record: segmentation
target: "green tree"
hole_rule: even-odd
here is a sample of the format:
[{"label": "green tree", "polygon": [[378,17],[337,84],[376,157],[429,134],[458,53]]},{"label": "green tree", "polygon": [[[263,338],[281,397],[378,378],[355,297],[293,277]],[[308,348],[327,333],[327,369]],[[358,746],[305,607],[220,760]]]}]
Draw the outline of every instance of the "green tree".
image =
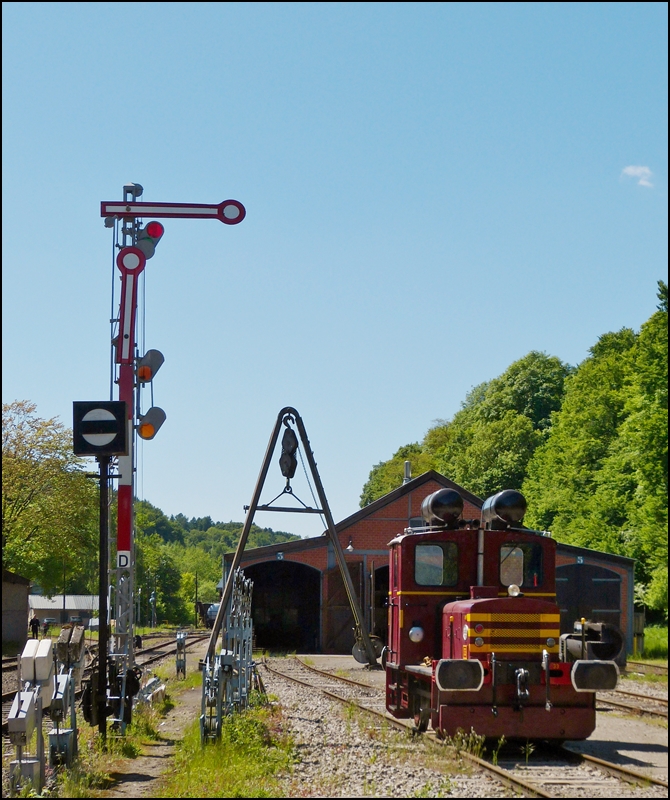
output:
[{"label": "green tree", "polygon": [[381,462],[373,467],[363,488],[360,500],[360,507],[364,507],[377,499],[402,485],[404,478],[404,462],[408,459],[411,463],[412,474],[415,477],[433,468],[434,460],[430,454],[424,451],[420,444],[415,443],[401,447],[387,462]]},{"label": "green tree", "polygon": [[533,428],[532,421],[525,416],[509,409],[501,418],[484,422],[477,419],[468,429],[468,445],[464,448],[443,448],[438,461],[441,472],[479,496],[486,497],[504,488],[519,489],[525,476],[526,467],[535,449],[542,441],[542,434]]},{"label": "green tree", "polygon": [[141,618],[148,621],[150,617],[149,596],[155,590],[157,621],[160,623],[164,621],[175,624],[189,622],[192,618],[180,592],[182,575],[168,548],[157,533],[146,533],[140,528],[136,527],[135,546],[136,566],[135,579],[136,587],[141,590]]},{"label": "green tree", "polygon": [[625,555],[636,559],[636,576],[648,607],[667,614],[667,490],[668,468],[667,439],[667,285],[659,281],[659,308],[636,334],[628,329],[603,335],[567,385],[566,395],[560,412],[554,415],[551,433],[546,443],[534,453],[523,489],[530,505],[526,523],[551,530],[559,540]]},{"label": "green tree", "polygon": [[402,484],[404,459],[412,461],[412,474],[417,475],[429,469],[435,469],[474,493],[485,496],[505,488],[520,488],[525,477],[527,465],[535,450],[545,439],[551,427],[551,415],[560,408],[564,390],[564,382],[573,369],[556,358],[537,351],[533,351],[516,361],[499,377],[474,387],[468,394],[460,409],[450,421],[439,420],[426,434],[421,444],[415,443],[400,448],[389,461],[378,463],[371,471],[361,496],[362,507]]},{"label": "green tree", "polygon": [[[545,444],[537,449],[529,465],[523,489],[529,504],[527,524],[544,529],[551,529],[561,540],[589,547],[592,534],[584,528],[582,510],[596,488],[595,476],[609,453],[625,414],[627,379],[636,338],[633,330],[623,329],[617,333],[605,334],[591,350],[591,355],[566,382],[566,392],[560,412],[554,414],[550,434]],[[581,522],[575,523],[579,515]]]},{"label": "green tree", "polygon": [[4,567],[37,582],[47,595],[62,591],[64,572],[67,580],[66,586],[91,587],[95,577],[98,541],[98,490],[95,482],[82,472],[84,462],[72,453],[72,433],[55,418],[45,420],[37,416],[35,404],[23,400],[2,405],[2,534]]}]

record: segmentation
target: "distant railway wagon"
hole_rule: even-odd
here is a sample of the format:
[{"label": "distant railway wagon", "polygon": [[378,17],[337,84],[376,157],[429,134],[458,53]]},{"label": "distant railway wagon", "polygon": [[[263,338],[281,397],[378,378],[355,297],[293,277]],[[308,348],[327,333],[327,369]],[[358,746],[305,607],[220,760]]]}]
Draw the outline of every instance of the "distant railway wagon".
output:
[{"label": "distant railway wagon", "polygon": [[418,731],[430,726],[441,736],[452,736],[460,729],[489,737],[577,740],[587,738],[595,728],[595,690],[612,690],[617,684],[618,668],[614,660],[623,648],[623,638],[615,626],[604,623],[579,623],[572,633],[560,633],[560,609],[556,602],[556,542],[546,533],[522,527],[527,502],[517,490],[501,491],[484,502],[480,519],[463,520],[463,497],[454,489],[441,489],[426,497],[422,504],[423,527],[408,527],[390,541],[388,621],[388,641],[381,658],[386,671],[386,708],[395,718],[412,718]]}]

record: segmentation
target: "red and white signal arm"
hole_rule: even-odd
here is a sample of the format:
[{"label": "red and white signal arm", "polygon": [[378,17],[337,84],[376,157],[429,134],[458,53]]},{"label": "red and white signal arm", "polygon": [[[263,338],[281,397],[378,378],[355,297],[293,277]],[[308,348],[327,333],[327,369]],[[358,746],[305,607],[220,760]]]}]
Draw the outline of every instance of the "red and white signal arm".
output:
[{"label": "red and white signal arm", "polygon": [[146,266],[146,256],[138,247],[125,247],[117,254],[117,265],[122,274],[122,283],[120,309],[120,323],[116,351],[116,363],[123,364],[133,364],[135,321],[136,314],[138,277]]},{"label": "red and white signal arm", "polygon": [[101,217],[136,217],[217,219],[227,225],[237,225],[246,217],[246,210],[243,204],[230,198],[218,204],[162,203],[129,202],[117,201],[101,201]]}]

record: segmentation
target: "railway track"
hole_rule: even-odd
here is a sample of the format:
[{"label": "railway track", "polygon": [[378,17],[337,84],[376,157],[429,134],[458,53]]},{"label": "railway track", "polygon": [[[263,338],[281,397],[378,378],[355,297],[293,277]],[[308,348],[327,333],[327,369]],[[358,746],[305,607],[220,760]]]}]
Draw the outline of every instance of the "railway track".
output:
[{"label": "railway track", "polygon": [[[526,743],[527,760],[517,744],[504,746],[496,756],[497,765],[462,750],[460,756],[524,796],[537,797],[608,797],[667,796],[668,783],[628,769],[620,765],[568,750],[564,747],[544,745],[530,750]],[[270,672],[311,689],[316,689],[337,702],[353,705],[364,712],[371,714],[395,727],[406,731],[412,727],[410,723],[395,719],[385,712],[385,695],[378,687],[322,671],[294,658],[279,670],[264,664]],[[444,747],[445,743],[430,732],[423,736],[436,747]],[[655,794],[639,788],[650,786],[658,790]]]},{"label": "railway track", "polygon": [[632,715],[652,717],[658,719],[668,720],[668,699],[626,690],[617,689],[616,691],[597,694],[597,709],[601,710],[608,707],[622,710]]},{"label": "railway track", "polygon": [[660,665],[643,663],[644,662],[632,661],[628,660],[626,666],[625,671],[628,672],[648,674],[656,674],[668,677],[668,667]]},{"label": "railway track", "polygon": [[[138,651],[136,655],[136,660],[137,666],[144,668],[176,653],[176,641],[170,640]],[[17,690],[2,692],[2,733],[5,734],[7,729],[7,718]],[[187,638],[186,643],[186,648],[210,638],[208,633],[198,636],[192,636]],[[83,671],[82,678],[87,678],[92,668],[90,663]],[[77,700],[81,698],[81,688],[74,693]],[[149,653],[153,654],[146,658],[144,656]]]}]

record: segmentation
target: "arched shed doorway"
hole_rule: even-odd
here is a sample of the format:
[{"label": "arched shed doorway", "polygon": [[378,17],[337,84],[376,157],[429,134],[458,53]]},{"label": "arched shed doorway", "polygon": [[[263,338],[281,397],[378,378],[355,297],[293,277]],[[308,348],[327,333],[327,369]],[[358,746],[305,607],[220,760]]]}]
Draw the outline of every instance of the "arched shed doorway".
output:
[{"label": "arched shed doorway", "polygon": [[561,566],[556,569],[556,585],[557,601],[561,614],[561,633],[572,633],[574,623],[583,617],[594,622],[606,622],[620,628],[622,604],[621,589],[621,576],[612,570],[597,565],[577,563]]},{"label": "arched shed doorway", "polygon": [[245,576],[253,581],[252,614],[257,647],[262,649],[296,651],[301,653],[318,652],[320,648],[320,614],[321,574],[319,570],[299,562],[274,560],[243,567]]}]

